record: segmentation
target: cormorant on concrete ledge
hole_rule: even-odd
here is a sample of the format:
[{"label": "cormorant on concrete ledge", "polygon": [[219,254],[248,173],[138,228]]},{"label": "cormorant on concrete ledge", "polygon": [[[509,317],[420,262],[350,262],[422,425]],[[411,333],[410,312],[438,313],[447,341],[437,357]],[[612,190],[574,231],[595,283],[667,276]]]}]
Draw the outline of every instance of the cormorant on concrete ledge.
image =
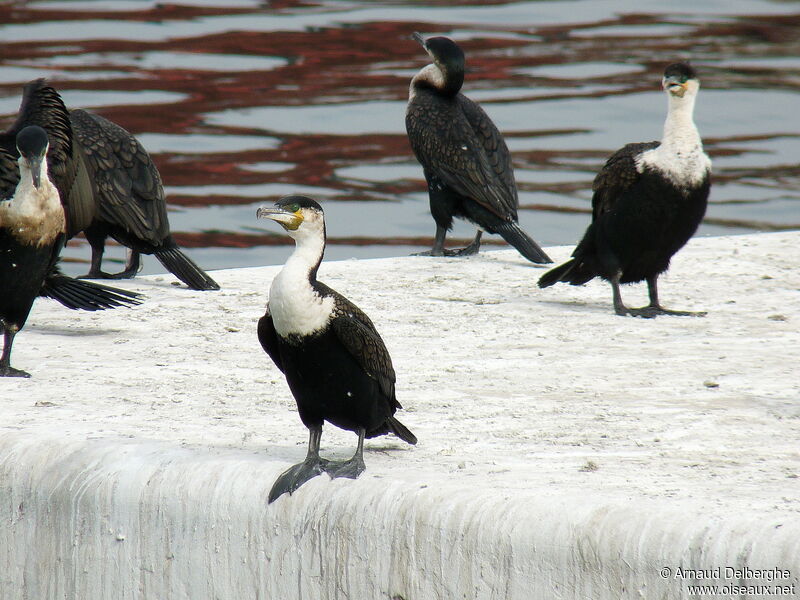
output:
[{"label": "cormorant on concrete ledge", "polygon": [[[593,220],[572,255],[572,259],[544,274],[537,284],[543,288],[559,282],[581,285],[598,276],[612,283],[615,314],[651,318],[661,314],[702,317],[705,313],[668,310],[659,305],[657,277],[668,269],[671,258],[695,233],[705,214],[710,187],[711,161],[703,150],[702,141],[693,120],[693,111],[700,84],[695,70],[688,63],[673,63],[666,68],[661,82],[668,99],[668,111],[661,142],[630,143],[613,154],[595,178],[593,185]],[[629,308],[624,305],[620,291],[620,283],[633,283],[647,280],[650,304],[642,308]]]},{"label": "cormorant on concrete ledge", "polygon": [[[423,167],[428,189],[431,213],[436,224],[435,243],[429,255],[467,256],[478,252],[483,231],[499,234],[529,260],[536,263],[552,263],[551,259],[518,225],[518,196],[510,153],[500,132],[480,106],[460,93],[464,78],[465,59],[463,50],[447,37],[433,37],[426,40],[416,32],[414,36],[434,61],[419,71],[411,80],[406,117],[406,129],[414,154]],[[446,232],[452,228],[453,217],[467,219],[478,227],[474,242],[461,250],[444,250]]]},{"label": "cormorant on concrete ledge", "polygon": [[[89,211],[96,207],[90,223],[82,230],[92,249],[92,263],[87,278],[133,278],[140,269],[140,254],[152,254],[171,272],[193,290],[218,290],[219,286],[211,277],[182,252],[171,236],[164,193],[160,175],[150,156],[135,137],[118,125],[100,116],[80,109],[70,111],[70,119],[74,135],[84,151],[88,170],[95,183],[96,198],[84,196],[74,199],[86,203],[82,210]],[[117,274],[105,274],[101,268],[105,242],[109,235],[129,249],[129,256],[125,269]],[[72,228],[69,236],[75,235],[81,231]]]},{"label": "cormorant on concrete ledge", "polygon": [[[393,415],[401,406],[395,396],[395,375],[390,355],[370,318],[345,297],[318,281],[316,277],[326,247],[326,232],[322,207],[312,199],[302,196],[290,196],[277,201],[274,207],[261,207],[256,217],[275,220],[295,241],[297,247],[271,285],[266,313],[258,323],[258,337],[261,345],[285,376],[296,401],[301,420],[310,431],[307,458],[303,462],[288,469],[275,482],[269,495],[270,503],[286,492],[292,493],[308,480],[325,471],[333,478],[344,477],[355,479],[364,471],[363,439],[391,433],[414,445],[418,439]],[[350,460],[338,462],[322,459],[319,454],[323,421],[358,434],[357,450]]]},{"label": "cormorant on concrete ledge", "polygon": [[24,125],[25,115],[21,110],[21,116],[10,130],[0,135],[0,291],[0,328],[4,336],[3,352],[0,356],[0,376],[30,377],[27,372],[11,367],[10,360],[12,345],[17,332],[24,326],[35,299],[40,295],[54,298],[69,308],[96,310],[118,306],[139,304],[139,295],[126,291],[76,280],[65,276],[58,271],[57,262],[65,237],[66,220],[58,191],[49,176],[47,159],[49,144],[48,133],[38,125]]}]

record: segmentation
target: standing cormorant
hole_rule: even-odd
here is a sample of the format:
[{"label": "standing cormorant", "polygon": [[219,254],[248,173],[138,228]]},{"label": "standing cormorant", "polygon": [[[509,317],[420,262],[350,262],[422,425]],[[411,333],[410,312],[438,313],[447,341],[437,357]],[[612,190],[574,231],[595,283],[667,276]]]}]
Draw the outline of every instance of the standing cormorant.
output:
[{"label": "standing cormorant", "polygon": [[[269,495],[270,503],[286,492],[292,493],[304,483],[325,471],[332,477],[356,478],[364,471],[363,440],[391,432],[410,444],[416,444],[417,438],[393,416],[400,405],[395,396],[395,374],[390,356],[380,336],[368,316],[346,298],[317,280],[316,275],[325,250],[326,236],[323,210],[317,202],[304,196],[290,196],[277,201],[274,206],[257,210],[257,218],[267,218],[278,222],[296,242],[296,248],[272,283],[266,312],[257,325],[260,344],[285,376],[296,401],[301,420],[310,432],[308,451],[305,461],[288,469],[275,482]],[[338,462],[321,459],[319,453],[323,421],[358,434],[357,450],[350,460]]]},{"label": "standing cormorant", "polygon": [[[569,261],[547,272],[539,279],[538,286],[544,288],[559,282],[581,285],[598,276],[612,283],[615,314],[652,318],[660,314],[702,316],[706,314],[663,309],[658,300],[657,277],[668,269],[671,258],[694,234],[705,214],[710,187],[711,161],[703,150],[702,141],[693,120],[693,111],[700,84],[694,69],[688,63],[673,63],[666,68],[662,81],[669,107],[661,142],[630,143],[613,154],[595,178],[593,185],[593,220]],[[642,308],[628,308],[622,302],[619,284],[643,281],[648,283],[650,304]]]},{"label": "standing cormorant", "polygon": [[[464,77],[465,58],[462,49],[447,37],[433,37],[426,40],[415,32],[414,37],[425,49],[434,61],[417,73],[411,81],[406,116],[406,129],[414,154],[423,167],[429,193],[430,209],[436,225],[435,243],[431,251],[424,253],[436,256],[464,256],[478,253],[483,230],[500,235],[530,261],[538,263],[552,263],[551,259],[518,225],[518,196],[510,154],[501,133],[480,106],[460,93]],[[446,232],[452,228],[453,216],[466,219],[478,227],[474,241],[461,250],[444,250]]]},{"label": "standing cormorant", "polygon": [[15,335],[24,326],[35,299],[40,295],[55,298],[67,307],[94,310],[139,303],[137,294],[72,279],[61,274],[57,267],[58,257],[64,242],[66,225],[65,214],[58,191],[48,175],[47,157],[49,144],[47,131],[36,125],[25,125],[19,120],[8,132],[0,134],[0,328],[4,335],[3,353],[0,357],[0,376],[30,377],[27,372],[11,367],[10,356]]},{"label": "standing cormorant", "polygon": [[[191,288],[197,290],[219,290],[219,285],[206,273],[182,252],[170,234],[165,198],[160,175],[150,156],[133,135],[113,122],[83,110],[77,109],[70,112],[72,129],[85,154],[88,169],[95,182],[96,199],[84,196],[79,199],[97,208],[90,223],[82,230],[92,249],[91,268],[86,278],[133,278],[140,268],[140,253],[152,254],[171,272]],[[125,269],[117,274],[109,275],[101,270],[105,242],[109,235],[131,250]],[[70,235],[75,235],[81,231],[71,227]]]}]

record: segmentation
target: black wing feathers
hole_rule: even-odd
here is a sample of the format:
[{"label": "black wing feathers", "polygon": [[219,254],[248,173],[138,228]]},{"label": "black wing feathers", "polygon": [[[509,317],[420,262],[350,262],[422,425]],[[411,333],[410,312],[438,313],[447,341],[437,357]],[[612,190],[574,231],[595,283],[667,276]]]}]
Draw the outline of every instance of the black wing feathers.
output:
[{"label": "black wing feathers", "polygon": [[354,304],[346,298],[323,284],[317,282],[321,294],[334,296],[336,303],[336,311],[331,323],[332,328],[342,344],[370,377],[377,381],[382,391],[396,407],[400,407],[395,398],[395,388],[396,376],[389,353],[383,341],[369,317]]},{"label": "black wing feathers", "polygon": [[660,142],[655,141],[651,142],[627,144],[610,156],[595,178],[592,187],[593,193],[592,204],[594,221],[601,215],[612,210],[620,196],[636,182],[640,175],[636,167],[636,157],[643,152],[659,147]]},{"label": "black wing feathers", "polygon": [[15,193],[16,187],[19,182],[19,170],[17,160],[17,156],[8,151],[4,146],[0,146],[0,201],[9,199]]},{"label": "black wing feathers", "polygon": [[262,347],[270,357],[278,368],[283,372],[283,366],[280,351],[280,346],[278,336],[274,326],[271,314],[268,306],[265,315],[258,321],[257,334]]},{"label": "black wing feathers", "polygon": [[[69,238],[90,224],[97,208],[92,180],[87,170],[82,149],[74,140],[68,112],[61,98],[56,90],[42,79],[38,79],[27,84],[23,91],[23,98],[17,119],[7,133],[11,137],[26,126],[38,125],[47,131],[50,143],[47,156],[49,174],[59,192],[62,205],[64,205]],[[12,150],[16,156],[16,147]]]},{"label": "black wing feathers", "polygon": [[427,171],[435,175],[456,192],[477,202],[504,220],[516,219],[518,201],[510,155],[500,133],[480,106],[460,94],[450,100],[444,99],[429,91],[420,88],[408,108],[406,123],[410,141],[416,157]]},{"label": "black wing feathers", "polygon": [[97,115],[78,109],[71,112],[71,120],[76,137],[83,147],[91,171],[95,179],[100,198],[98,215],[101,220],[122,227],[139,239],[159,246],[169,235],[169,228],[161,178],[149,155],[134,136],[121,127]]}]

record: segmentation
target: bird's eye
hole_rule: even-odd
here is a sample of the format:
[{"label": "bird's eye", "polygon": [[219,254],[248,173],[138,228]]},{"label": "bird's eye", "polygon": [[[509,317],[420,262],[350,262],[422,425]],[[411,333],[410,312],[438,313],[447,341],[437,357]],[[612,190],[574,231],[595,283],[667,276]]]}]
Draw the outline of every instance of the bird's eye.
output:
[{"label": "bird's eye", "polygon": [[289,211],[292,212],[298,212],[300,209],[300,205],[297,203],[292,203],[288,208]]}]

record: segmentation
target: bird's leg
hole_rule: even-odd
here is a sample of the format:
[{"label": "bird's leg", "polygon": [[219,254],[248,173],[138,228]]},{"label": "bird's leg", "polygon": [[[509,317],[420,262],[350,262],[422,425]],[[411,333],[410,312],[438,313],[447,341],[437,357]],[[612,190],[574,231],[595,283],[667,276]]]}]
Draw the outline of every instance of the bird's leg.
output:
[{"label": "bird's leg", "polygon": [[475,236],[474,240],[467,246],[461,249],[457,250],[446,251],[448,255],[457,256],[469,256],[477,254],[480,248],[481,243],[481,239],[483,231],[480,229],[478,229]]},{"label": "bird's leg", "polygon": [[85,275],[78,277],[82,279],[107,279],[111,277],[109,274],[102,271],[102,265],[106,236],[90,229],[84,232],[86,238],[90,245],[92,252],[90,271]]},{"label": "bird's leg", "polygon": [[104,251],[104,240],[99,244],[94,243],[94,240],[90,240],[90,244],[92,251],[91,264],[89,272],[78,278],[87,279],[98,279],[107,278],[110,276],[102,271],[102,262]]},{"label": "bird's leg", "polygon": [[434,244],[431,250],[413,254],[416,256],[444,256],[446,252],[444,249],[444,243],[447,231],[445,228],[437,224]]},{"label": "bird's leg", "polygon": [[624,305],[621,297],[620,284],[621,272],[617,271],[613,277],[609,280],[612,286],[614,310],[617,315],[621,316],[625,316],[632,314],[630,309]]},{"label": "bird's leg", "polygon": [[619,274],[613,278],[611,282],[614,289],[614,304],[616,314],[624,316],[627,315],[644,318],[654,318],[659,315],[688,316],[696,316],[701,317],[706,315],[706,312],[674,311],[661,307],[658,297],[657,281],[658,275],[654,275],[647,278],[650,305],[640,308],[626,308],[622,302],[619,290]]},{"label": "bird's leg", "polygon": [[703,311],[698,312],[682,311],[677,311],[663,308],[660,304],[658,296],[658,292],[657,283],[658,275],[654,275],[647,278],[649,296],[650,304],[646,307],[636,310],[649,313],[645,316],[650,316],[654,317],[658,315],[687,316],[694,316],[699,317],[706,316],[707,312]]},{"label": "bird's leg", "polygon": [[309,428],[309,439],[307,456],[303,462],[293,466],[281,474],[274,483],[269,494],[268,502],[272,503],[283,494],[287,492],[291,494],[307,481],[321,474],[325,469],[328,462],[320,458],[319,452],[322,430],[321,426]]},{"label": "bird's leg", "polygon": [[357,448],[352,458],[346,461],[338,462],[330,461],[324,469],[329,474],[331,478],[338,478],[343,477],[352,479],[356,479],[366,469],[363,457],[363,446],[365,435],[365,430],[361,427],[358,431],[358,441]]},{"label": "bird's leg", "polygon": [[140,259],[140,252],[129,248],[127,262],[124,270],[111,276],[114,279],[129,279],[134,277],[138,273],[141,268]]},{"label": "bird's leg", "polygon": [[4,335],[4,345],[2,355],[0,358],[0,376],[7,377],[23,377],[27,378],[31,375],[24,371],[10,367],[10,361],[11,349],[14,338],[18,330],[17,326],[0,321],[0,327],[3,331]]}]

